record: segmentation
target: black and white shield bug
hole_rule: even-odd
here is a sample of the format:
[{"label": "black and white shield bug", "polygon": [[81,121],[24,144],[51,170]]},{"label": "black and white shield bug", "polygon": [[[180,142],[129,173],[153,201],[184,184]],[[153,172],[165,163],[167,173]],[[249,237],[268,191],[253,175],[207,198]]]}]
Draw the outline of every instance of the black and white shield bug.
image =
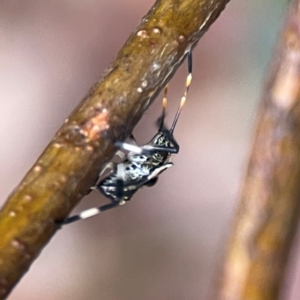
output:
[{"label": "black and white shield bug", "polygon": [[[122,161],[117,163],[110,162],[101,170],[97,184],[90,189],[100,191],[103,195],[110,199],[111,203],[106,205],[89,209],[84,211],[77,215],[67,218],[62,224],[67,224],[79,220],[88,218],[98,214],[101,212],[123,204],[130,200],[135,193],[142,187],[147,186],[153,186],[157,181],[160,174],[172,166],[171,155],[179,153],[179,146],[174,137],[174,130],[183,106],[186,101],[187,95],[192,78],[192,57],[191,52],[188,52],[188,74],[186,80],[184,95],[182,96],[179,107],[174,118],[171,128],[167,129],[164,122],[167,103],[167,86],[164,90],[164,95],[162,103],[162,112],[160,117],[157,122],[159,127],[156,135],[152,138],[150,142],[142,146],[138,146],[132,134],[128,143],[120,142],[114,144],[120,149],[116,154]],[[108,176],[102,178],[106,171],[111,171]]]}]

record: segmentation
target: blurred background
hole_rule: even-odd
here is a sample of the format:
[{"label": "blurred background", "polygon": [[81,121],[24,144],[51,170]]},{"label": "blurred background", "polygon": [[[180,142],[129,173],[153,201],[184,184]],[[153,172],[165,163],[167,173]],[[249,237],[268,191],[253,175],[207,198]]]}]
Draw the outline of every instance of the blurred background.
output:
[{"label": "blurred background", "polygon": [[[174,134],[181,147],[180,153],[173,159],[174,167],[161,175],[156,186],[140,190],[128,204],[97,217],[69,225],[57,233],[10,296],[10,300],[71,299],[142,300],[165,299],[179,300],[209,299],[214,293],[226,238],[233,218],[252,140],[252,134],[260,93],[274,43],[283,18],[286,1],[239,0],[231,2],[218,20],[203,38],[194,51],[193,81],[187,102]],[[0,0],[0,97],[1,101],[0,192],[0,205],[36,160],[65,119],[90,88],[100,77],[103,71],[155,1],[126,0]],[[299,299],[300,287],[300,251],[295,245],[293,257],[290,261],[283,299]],[[161,110],[160,96],[136,128],[135,135],[141,144],[149,141],[156,131],[155,122]],[[184,64],[171,82],[169,89],[169,103],[167,119],[170,125],[178,105],[185,85],[186,64]],[[93,193],[82,201],[73,213],[107,202],[101,194]]]}]

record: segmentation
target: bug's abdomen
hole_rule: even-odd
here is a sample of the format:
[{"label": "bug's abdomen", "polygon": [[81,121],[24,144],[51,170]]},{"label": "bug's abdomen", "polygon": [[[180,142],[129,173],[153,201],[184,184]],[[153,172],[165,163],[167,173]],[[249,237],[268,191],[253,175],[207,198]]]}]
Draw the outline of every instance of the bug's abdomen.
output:
[{"label": "bug's abdomen", "polygon": [[[141,163],[127,161],[123,163],[124,167],[124,173],[122,179],[121,177],[122,183],[122,191],[123,189],[122,196],[123,194],[122,200],[126,201],[130,200],[134,193],[146,182],[150,172],[149,168]],[[120,199],[117,199],[117,195],[118,183],[116,171],[110,175],[106,177],[97,185],[97,189],[103,194],[114,201],[120,201]]]}]

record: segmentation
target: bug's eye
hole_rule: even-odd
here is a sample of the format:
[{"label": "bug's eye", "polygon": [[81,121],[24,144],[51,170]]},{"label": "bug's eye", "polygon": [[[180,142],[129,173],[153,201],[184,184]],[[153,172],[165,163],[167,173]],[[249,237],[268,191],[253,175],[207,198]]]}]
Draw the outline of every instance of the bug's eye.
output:
[{"label": "bug's eye", "polygon": [[161,138],[160,137],[158,141],[159,143],[160,144],[164,144],[165,140],[165,139],[166,138],[162,137]]},{"label": "bug's eye", "polygon": [[154,186],[157,182],[158,181],[158,177],[156,177],[148,181],[145,185],[149,187],[150,187]]}]

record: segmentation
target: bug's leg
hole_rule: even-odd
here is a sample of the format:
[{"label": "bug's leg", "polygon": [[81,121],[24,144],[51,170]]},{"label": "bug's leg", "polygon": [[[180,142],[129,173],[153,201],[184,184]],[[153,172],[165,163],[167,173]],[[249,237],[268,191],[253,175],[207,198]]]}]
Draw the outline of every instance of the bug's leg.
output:
[{"label": "bug's leg", "polygon": [[[113,203],[102,206],[86,210],[77,215],[68,218],[62,222],[62,225],[68,224],[76,221],[85,219],[96,215],[102,212],[110,209],[120,205],[122,205],[126,202],[123,199],[123,194],[124,194],[123,190],[124,184],[123,185],[125,172],[124,168],[125,168],[123,163],[116,164],[112,163],[109,163],[105,168],[105,170],[109,168],[114,169],[116,165],[117,170],[116,199],[112,200],[112,202]],[[98,189],[96,184],[96,186],[95,186],[90,189]]]},{"label": "bug's leg", "polygon": [[148,177],[148,179],[149,181],[153,179],[158,177],[162,172],[173,166],[173,163],[169,162],[165,164],[160,167],[155,169],[155,171],[151,173]]},{"label": "bug's leg", "polygon": [[124,202],[120,202],[122,201],[118,202],[115,202],[105,205],[99,207],[95,207],[90,209],[85,210],[78,214],[73,216],[66,219],[62,222],[59,224],[64,225],[69,224],[74,222],[77,221],[86,219],[97,215],[100,213],[113,208],[124,204]]},{"label": "bug's leg", "polygon": [[135,138],[133,134],[132,133],[129,137],[129,139],[131,143],[131,144],[136,145],[137,145],[136,139]]},{"label": "bug's leg", "polygon": [[[129,161],[130,159],[130,152],[133,152],[133,154],[140,153],[141,153],[140,147],[138,146],[134,137],[133,134],[131,134],[128,139],[130,142],[131,143],[121,142],[119,141],[115,142],[115,146],[122,150],[119,150],[116,154],[117,155],[119,154],[117,153],[122,153],[122,154],[118,156],[124,161],[126,157]],[[122,151],[123,150],[125,150],[129,151],[129,154],[125,155]]]},{"label": "bug's leg", "polygon": [[123,150],[124,150],[138,154],[142,154],[142,147],[139,147],[139,146],[128,143],[122,142],[115,142],[115,146]]},{"label": "bug's leg", "polygon": [[125,159],[126,157],[126,154],[120,150],[116,152],[115,156],[119,157],[122,163]]},{"label": "bug's leg", "polygon": [[124,189],[125,171],[125,167],[123,163],[117,165],[117,172],[116,177],[117,175],[116,190],[116,198],[114,201],[119,205],[123,204],[125,203],[123,199],[124,193]]},{"label": "bug's leg", "polygon": [[[129,140],[130,144],[135,146],[138,147],[136,140],[133,135],[132,133],[129,138]],[[133,156],[137,153],[133,152],[129,152],[127,155],[127,159],[132,162],[132,156]]]},{"label": "bug's leg", "polygon": [[101,171],[99,175],[100,178],[103,174],[104,174],[106,170],[110,170],[113,171],[115,167],[115,164],[112,162],[110,162],[106,164]]},{"label": "bug's leg", "polygon": [[99,207],[97,207],[86,210],[77,215],[75,215],[64,220],[61,224],[62,225],[70,224],[71,223],[79,220],[83,220],[99,214],[101,212],[111,209],[120,205],[120,203],[112,203]]},{"label": "bug's leg", "polygon": [[145,145],[140,149],[142,150],[141,154],[150,155],[158,151],[161,152],[167,152],[173,154],[177,154],[179,151],[179,146],[175,140],[171,140],[172,144],[175,146],[171,147],[158,146],[152,145]]},{"label": "bug's leg", "polygon": [[163,166],[156,168],[154,172],[153,172],[148,176],[146,181],[142,182],[141,184],[136,187],[139,188],[143,186],[147,186],[150,187],[154,186],[157,182],[160,174],[167,169],[173,166],[173,164],[172,162],[168,162],[163,165]]},{"label": "bug's leg", "polygon": [[127,143],[121,142],[116,142],[115,145],[120,148],[124,150],[128,151],[135,154],[148,155],[150,155],[157,151],[167,152],[176,154],[179,150],[179,146],[177,142],[173,139],[175,138],[170,138],[171,142],[173,143],[174,147],[166,147],[150,145],[145,145],[141,147]]},{"label": "bug's leg", "polygon": [[90,194],[92,190],[97,190],[97,183],[99,182],[100,178],[104,173],[106,170],[110,169],[112,172],[114,169],[114,165],[116,165],[112,162],[110,162],[106,164],[105,165],[101,170],[99,174],[97,179],[96,180],[95,184],[91,187],[90,188],[87,193],[86,195]]},{"label": "bug's leg", "polygon": [[[117,167],[117,178],[116,195],[116,199],[111,201],[113,202],[112,203],[102,206],[93,208],[83,211],[80,213],[64,220],[61,224],[63,225],[71,223],[80,220],[86,219],[99,214],[99,213],[113,208],[123,204],[126,203],[122,200],[123,196],[123,187],[124,169],[124,165],[122,164],[118,164]],[[97,189],[96,185],[93,189]]]},{"label": "bug's leg", "polygon": [[[133,138],[133,134],[132,136],[131,134],[130,139],[132,139],[133,143],[119,142],[120,141],[115,142],[115,146],[123,150],[125,150],[133,154],[142,154],[148,155],[153,153],[157,151],[161,151],[173,153],[178,153],[179,149],[179,145],[178,144],[172,136],[169,137],[170,140],[174,146],[175,147],[164,147],[148,145],[141,146],[143,147],[138,146]],[[126,157],[130,158],[129,155]]]},{"label": "bug's leg", "polygon": [[[113,172],[115,169],[117,164],[113,162],[110,162],[106,164],[101,170],[99,174],[99,178],[104,174],[106,170],[111,170]],[[122,160],[120,161],[124,161],[126,157],[126,154],[119,150],[119,151],[116,152],[115,156],[117,156]],[[90,188],[92,189],[96,189],[94,185],[93,187]]]},{"label": "bug's leg", "polygon": [[[106,164],[101,170],[98,177],[96,183],[95,181],[95,185],[94,185],[90,188],[91,192],[93,190],[98,190],[98,187],[97,187],[101,177],[107,170],[110,170],[112,173],[116,168],[117,164],[113,162],[110,162]],[[118,152],[115,154],[118,154],[119,150]]]}]

